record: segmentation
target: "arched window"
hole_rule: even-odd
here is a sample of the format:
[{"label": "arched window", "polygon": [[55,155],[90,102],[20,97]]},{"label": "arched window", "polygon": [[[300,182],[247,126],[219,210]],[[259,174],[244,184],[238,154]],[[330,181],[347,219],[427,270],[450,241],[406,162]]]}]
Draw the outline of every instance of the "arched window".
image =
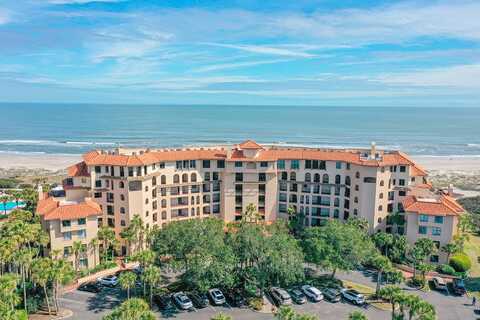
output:
[{"label": "arched window", "polygon": [[360,177],[360,173],[357,171],[355,175],[355,176],[358,180]]},{"label": "arched window", "polygon": [[334,201],[334,205],[335,207],[339,207],[340,203],[340,199],[339,198],[335,198]]},{"label": "arched window", "polygon": [[180,182],[180,178],[178,174],[175,174],[173,178],[173,182],[175,183],[179,183]]},{"label": "arched window", "polygon": [[356,209],[354,209],[354,212],[353,212],[355,216],[358,215],[358,210]]},{"label": "arched window", "polygon": [[162,208],[166,208],[167,206],[167,202],[164,198],[162,201],[161,199],[161,206]]},{"label": "arched window", "polygon": [[322,183],[326,183],[327,185],[329,182],[329,176],[328,174],[324,174],[322,178]]},{"label": "arched window", "polygon": [[125,199],[125,197],[122,193],[120,196],[121,201],[124,201]]},{"label": "arched window", "polygon": [[145,192],[148,192],[149,191],[149,187],[147,186],[145,186]]},{"label": "arched window", "polygon": [[190,182],[197,182],[197,177],[196,173],[192,173],[191,176],[190,180],[192,181]]},{"label": "arched window", "polygon": [[383,193],[380,193],[379,196],[380,199],[383,199]]},{"label": "arched window", "polygon": [[335,184],[340,184],[341,182],[341,176],[340,175],[336,175],[335,178]]},{"label": "arched window", "polygon": [[196,203],[197,205],[200,204],[200,196],[197,196],[196,199]]},{"label": "arched window", "polygon": [[292,181],[296,181],[296,173],[295,172],[291,172],[290,175],[290,180]]},{"label": "arched window", "polygon": [[346,176],[345,181],[346,186],[347,185],[351,185],[350,177],[348,176]]},{"label": "arched window", "polygon": [[123,214],[125,214],[125,208],[123,207],[120,208],[120,213]]},{"label": "arched window", "polygon": [[305,182],[311,182],[311,174],[310,173],[306,173],[305,176]]},{"label": "arched window", "polygon": [[147,197],[145,200],[145,204],[148,204],[149,203],[149,199]]},{"label": "arched window", "polygon": [[155,175],[153,178],[152,176],[152,185],[154,185],[154,187],[157,183],[157,180]]},{"label": "arched window", "polygon": [[383,211],[383,206],[381,205],[378,206],[378,211]]},{"label": "arched window", "polygon": [[195,204],[195,197],[193,196],[191,196],[191,202],[190,203],[191,205]]},{"label": "arched window", "polygon": [[166,177],[167,176],[163,175],[161,177],[161,184],[166,184]]},{"label": "arched window", "polygon": [[123,181],[120,181],[119,184],[119,188],[123,189],[125,186]]},{"label": "arched window", "polygon": [[382,179],[380,182],[380,186],[384,186],[384,181]]},{"label": "arched window", "polygon": [[185,172],[182,176],[182,182],[188,182],[188,174],[186,173]]},{"label": "arched window", "polygon": [[287,172],[282,172],[281,175],[282,180],[287,180],[288,179],[288,175]]},{"label": "arched window", "polygon": [[354,203],[358,203],[358,197],[354,197]]},{"label": "arched window", "polygon": [[320,176],[317,172],[314,176],[314,182],[320,182]]},{"label": "arched window", "polygon": [[191,216],[195,216],[195,208],[191,208]]}]

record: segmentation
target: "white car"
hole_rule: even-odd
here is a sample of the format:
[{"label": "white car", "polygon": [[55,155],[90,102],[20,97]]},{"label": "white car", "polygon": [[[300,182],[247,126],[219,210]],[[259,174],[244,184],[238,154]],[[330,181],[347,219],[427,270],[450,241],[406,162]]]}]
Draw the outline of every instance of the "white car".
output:
[{"label": "white car", "polygon": [[193,304],[189,297],[184,293],[182,292],[178,292],[173,295],[173,297],[172,297],[175,303],[180,309],[184,310],[188,310],[192,308],[193,308]]},{"label": "white car", "polygon": [[343,298],[347,300],[356,305],[361,305],[365,304],[365,298],[362,294],[355,290],[351,289],[343,289],[341,292]]},{"label": "white car", "polygon": [[214,305],[222,305],[226,303],[226,301],[225,297],[221,291],[218,289],[216,288],[208,290],[208,294],[209,296]]},{"label": "white car", "polygon": [[303,292],[311,301],[318,302],[324,299],[322,292],[318,289],[312,286],[308,285],[303,285],[301,288]]},{"label": "white car", "polygon": [[441,291],[448,291],[447,285],[444,279],[440,277],[435,277],[432,279],[435,289]]},{"label": "white car", "polygon": [[102,277],[97,279],[97,282],[104,286],[115,287],[118,283],[118,278],[114,275],[110,275],[108,276]]}]

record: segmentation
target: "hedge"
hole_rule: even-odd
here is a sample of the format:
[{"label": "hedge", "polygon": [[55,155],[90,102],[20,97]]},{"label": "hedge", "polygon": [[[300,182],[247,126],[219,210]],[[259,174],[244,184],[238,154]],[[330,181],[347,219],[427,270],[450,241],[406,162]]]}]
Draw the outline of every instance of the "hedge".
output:
[{"label": "hedge", "polygon": [[451,266],[446,264],[442,264],[437,267],[437,272],[444,274],[450,275],[454,275],[456,273],[455,269]]},{"label": "hedge", "polygon": [[469,256],[464,253],[457,253],[450,258],[449,265],[458,272],[464,272],[468,271],[471,267],[471,261],[469,257]]}]

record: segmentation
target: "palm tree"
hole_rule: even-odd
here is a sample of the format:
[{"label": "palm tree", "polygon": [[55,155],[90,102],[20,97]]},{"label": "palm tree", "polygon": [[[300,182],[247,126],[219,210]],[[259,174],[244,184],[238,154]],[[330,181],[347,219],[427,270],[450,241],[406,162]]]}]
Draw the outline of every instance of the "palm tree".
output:
[{"label": "palm tree", "polygon": [[368,320],[368,319],[362,312],[358,311],[354,311],[349,314],[349,320]]},{"label": "palm tree", "polygon": [[379,291],[379,296],[384,299],[389,301],[391,305],[392,311],[391,316],[392,314],[392,320],[396,319],[395,318],[396,305],[400,296],[403,293],[400,287],[394,286],[388,285],[390,286],[386,286]]},{"label": "palm tree", "polygon": [[93,251],[94,263],[94,267],[97,266],[97,255],[98,251],[99,241],[98,237],[95,237],[91,239],[89,245],[92,251]]},{"label": "palm tree", "polygon": [[79,260],[80,254],[84,252],[85,250],[85,246],[83,245],[81,241],[74,241],[72,247],[72,252],[74,256],[74,259],[75,271],[78,271],[79,267]]},{"label": "palm tree", "polygon": [[120,274],[118,281],[122,289],[126,290],[127,294],[127,299],[130,299],[130,290],[134,285],[135,287],[135,282],[137,277],[135,273],[128,271]]},{"label": "palm tree", "polygon": [[392,267],[390,260],[386,257],[382,255],[378,254],[371,260],[372,264],[377,270],[377,279],[376,290],[376,294],[377,296],[381,287],[382,278],[382,274],[387,271],[391,269]]},{"label": "palm tree", "polygon": [[139,215],[134,215],[131,221],[130,220],[129,228],[131,228],[132,235],[134,240],[138,243],[136,243],[137,250],[141,250],[144,248],[143,244],[144,240],[144,236],[145,228],[143,222],[143,221]]},{"label": "palm tree", "polygon": [[278,320],[293,320],[297,318],[297,314],[295,310],[290,306],[281,306],[275,316]]},{"label": "palm tree", "polygon": [[58,303],[58,298],[60,286],[69,283],[74,277],[74,271],[70,263],[63,259],[53,260],[51,271],[51,277],[53,284],[53,293],[55,308],[58,313],[59,308]]},{"label": "palm tree", "polygon": [[8,307],[10,311],[14,311],[16,305],[18,304],[20,299],[16,293],[17,283],[17,277],[13,274],[10,273],[0,276],[0,301]]},{"label": "palm tree", "polygon": [[149,287],[149,292],[150,292],[149,296],[150,306],[152,305],[153,295],[153,288],[160,282],[161,278],[161,271],[159,267],[152,265],[146,268],[142,276],[144,283],[148,283]]},{"label": "palm tree", "polygon": [[[145,270],[147,266],[151,265],[154,262],[155,258],[155,254],[152,250],[148,249],[147,249],[136,253],[132,258],[134,261],[138,261],[140,265],[141,268]],[[146,282],[142,280],[143,282],[143,294],[145,297],[146,293]]]},{"label": "palm tree", "polygon": [[133,231],[129,226],[120,232],[120,237],[124,240],[125,240],[127,247],[127,256],[132,254],[132,247],[131,249],[132,242],[135,238],[135,235]]},{"label": "palm tree", "polygon": [[32,265],[32,278],[33,282],[43,288],[45,299],[47,306],[48,310],[48,314],[51,314],[51,310],[47,287],[51,277],[52,260],[48,258],[41,258],[34,261]]},{"label": "palm tree", "polygon": [[1,196],[0,197],[0,202],[3,203],[4,209],[4,213],[6,216],[7,212],[7,203],[11,201],[12,199],[13,198],[9,195],[3,195]]},{"label": "palm tree", "polygon": [[100,241],[102,241],[103,247],[104,262],[106,262],[108,254],[107,255],[108,249],[111,246],[115,239],[115,231],[111,228],[107,226],[103,226],[101,227],[100,227],[97,233],[97,236]]},{"label": "palm tree", "polygon": [[26,280],[27,274],[33,260],[33,257],[37,254],[37,250],[34,248],[28,249],[30,248],[23,248],[15,253],[15,259],[16,263],[20,266],[20,271],[22,279],[23,297],[24,308],[27,312],[27,299]]},{"label": "palm tree", "polygon": [[102,320],[155,320],[156,318],[154,314],[150,309],[147,303],[142,299],[137,298],[133,298],[125,301],[119,306],[116,308],[109,314],[103,317]]},{"label": "palm tree", "polygon": [[458,245],[454,242],[450,242],[442,247],[441,250],[447,254],[447,262],[448,262],[451,255],[458,252],[460,249]]}]

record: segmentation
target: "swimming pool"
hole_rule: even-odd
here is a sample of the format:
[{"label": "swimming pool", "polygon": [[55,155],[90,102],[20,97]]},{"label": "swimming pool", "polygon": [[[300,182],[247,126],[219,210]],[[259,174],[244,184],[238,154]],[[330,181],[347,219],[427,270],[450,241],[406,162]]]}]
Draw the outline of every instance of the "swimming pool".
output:
[{"label": "swimming pool", "polygon": [[[17,203],[14,201],[9,201],[11,202],[6,202],[5,204],[0,202],[0,215],[6,209],[7,211],[12,210],[16,208],[17,208]],[[25,206],[25,202],[21,201],[19,201],[18,206],[20,208]]]}]

